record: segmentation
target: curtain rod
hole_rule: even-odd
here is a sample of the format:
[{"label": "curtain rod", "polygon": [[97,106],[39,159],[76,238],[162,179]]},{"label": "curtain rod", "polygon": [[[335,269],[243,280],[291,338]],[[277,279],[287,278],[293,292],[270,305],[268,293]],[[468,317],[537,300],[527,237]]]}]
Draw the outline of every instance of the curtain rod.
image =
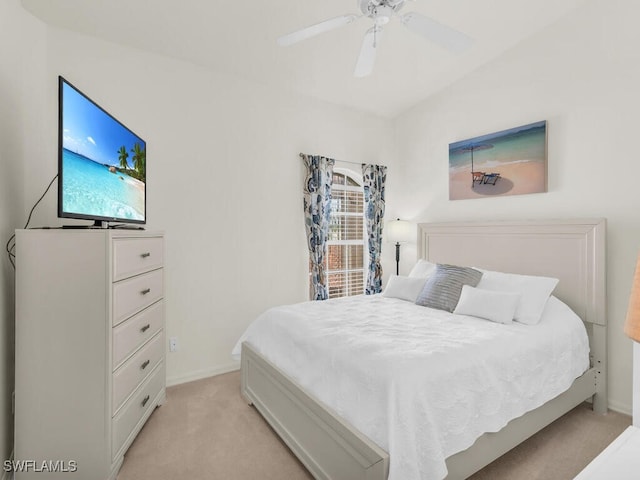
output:
[{"label": "curtain rod", "polygon": [[[342,160],[334,159],[337,163],[338,162],[349,164],[362,166],[365,163],[361,162],[355,162]],[[301,153],[299,154],[300,158],[303,158],[305,154]]]}]

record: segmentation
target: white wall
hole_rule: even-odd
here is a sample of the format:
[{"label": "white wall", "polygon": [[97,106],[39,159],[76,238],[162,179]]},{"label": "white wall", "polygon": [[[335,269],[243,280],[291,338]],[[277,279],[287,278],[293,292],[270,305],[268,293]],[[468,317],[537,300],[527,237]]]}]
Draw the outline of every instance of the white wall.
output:
[{"label": "white wall", "polygon": [[[640,3],[632,0],[589,1],[577,12],[516,47],[495,61],[396,119],[397,143],[402,187],[394,191],[394,208],[399,216],[417,221],[530,218],[605,217],[608,222],[607,274],[609,337],[609,397],[611,408],[631,413],[631,342],[622,331],[640,237],[640,187],[640,154],[637,148],[640,105],[640,33],[635,22],[640,15]],[[497,198],[448,201],[448,143],[544,119],[548,120],[548,193]]]},{"label": "white wall", "polygon": [[11,398],[13,390],[14,353],[14,272],[4,251],[4,247],[15,229],[25,221],[22,189],[31,173],[26,164],[39,153],[38,148],[41,134],[38,122],[39,102],[42,92],[45,51],[45,28],[40,22],[24,12],[17,0],[3,0],[0,4],[0,242],[2,249],[0,256],[0,455],[2,459],[8,458],[12,450],[13,424],[11,409]]},{"label": "white wall", "polygon": [[[38,180],[28,186],[28,199],[34,198],[55,172],[56,98],[56,75],[61,74],[147,141],[148,227],[166,231],[166,259],[167,335],[179,338],[179,351],[168,354],[168,382],[173,383],[216,373],[236,367],[229,353],[247,324],[269,306],[306,300],[308,268],[302,208],[303,167],[298,152],[318,153],[343,160],[389,163],[392,158],[392,122],[198,68],[191,64],[108,43],[50,27],[47,37],[47,83],[48,153],[33,161],[31,169],[38,172]],[[56,219],[55,194],[50,194],[35,224],[70,223]]]}]

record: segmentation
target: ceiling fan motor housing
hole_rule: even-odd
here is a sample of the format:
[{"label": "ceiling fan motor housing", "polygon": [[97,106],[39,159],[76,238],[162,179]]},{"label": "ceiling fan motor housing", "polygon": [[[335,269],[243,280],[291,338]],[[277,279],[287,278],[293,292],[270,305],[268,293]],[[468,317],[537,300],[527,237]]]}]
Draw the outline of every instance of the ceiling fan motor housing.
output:
[{"label": "ceiling fan motor housing", "polygon": [[374,20],[375,24],[379,27],[388,23],[395,12],[399,11],[403,5],[405,0],[358,0],[360,9],[364,15]]}]

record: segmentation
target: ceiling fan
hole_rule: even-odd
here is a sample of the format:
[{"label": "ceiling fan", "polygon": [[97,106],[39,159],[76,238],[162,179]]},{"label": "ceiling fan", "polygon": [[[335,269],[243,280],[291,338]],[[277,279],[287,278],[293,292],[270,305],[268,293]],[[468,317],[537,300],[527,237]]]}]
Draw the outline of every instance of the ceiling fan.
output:
[{"label": "ceiling fan", "polygon": [[463,52],[471,46],[472,40],[465,34],[442,24],[433,19],[415,12],[400,14],[399,12],[408,0],[356,0],[362,13],[361,15],[348,14],[329,19],[283,36],[278,38],[277,43],[281,46],[289,46],[317,35],[351,23],[360,18],[367,17],[374,21],[374,25],[366,32],[354,73],[355,77],[363,77],[369,75],[373,70],[376,53],[384,26],[395,16],[410,30],[435,43],[456,53]]}]

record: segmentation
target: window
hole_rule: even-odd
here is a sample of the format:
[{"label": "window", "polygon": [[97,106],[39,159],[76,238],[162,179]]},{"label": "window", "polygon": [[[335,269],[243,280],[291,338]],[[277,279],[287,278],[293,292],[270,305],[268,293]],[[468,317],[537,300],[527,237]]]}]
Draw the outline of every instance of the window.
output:
[{"label": "window", "polygon": [[327,274],[329,298],[363,294],[364,290],[366,269],[365,264],[366,239],[364,220],[364,194],[360,179],[346,171],[336,170],[333,175],[331,210],[325,269]]}]

